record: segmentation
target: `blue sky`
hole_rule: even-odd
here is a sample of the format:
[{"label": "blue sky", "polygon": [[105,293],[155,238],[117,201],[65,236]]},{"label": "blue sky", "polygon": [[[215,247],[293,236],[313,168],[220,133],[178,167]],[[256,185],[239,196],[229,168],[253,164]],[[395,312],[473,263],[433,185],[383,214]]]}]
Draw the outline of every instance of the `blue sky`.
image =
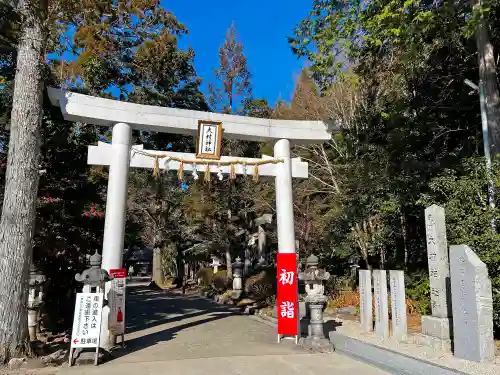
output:
[{"label": "blue sky", "polygon": [[265,97],[270,103],[274,103],[279,96],[286,100],[290,99],[294,86],[294,79],[306,64],[305,60],[298,60],[292,53],[287,42],[287,37],[292,35],[294,26],[307,16],[312,4],[312,0],[266,0],[240,1],[218,0],[213,1],[191,0],[163,0],[161,5],[175,14],[179,21],[186,25],[190,34],[180,39],[179,43],[181,47],[193,46],[196,55],[195,64],[198,75],[204,79],[204,89],[206,89],[206,83],[213,78],[213,70],[218,64],[218,49],[223,42],[226,31],[235,20],[240,41],[244,44],[244,48],[253,77],[253,97]]}]

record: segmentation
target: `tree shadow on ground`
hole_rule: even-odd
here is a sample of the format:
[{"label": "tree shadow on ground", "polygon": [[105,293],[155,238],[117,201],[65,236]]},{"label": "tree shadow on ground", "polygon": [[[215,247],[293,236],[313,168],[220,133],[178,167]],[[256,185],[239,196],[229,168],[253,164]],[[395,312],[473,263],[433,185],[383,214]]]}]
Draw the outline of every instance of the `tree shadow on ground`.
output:
[{"label": "tree shadow on ground", "polygon": [[128,287],[127,289],[126,332],[129,334],[171,322],[179,321],[187,318],[191,318],[209,313],[222,313],[239,312],[239,309],[217,304],[214,302],[198,296],[181,296],[165,290],[156,290],[146,286]]},{"label": "tree shadow on ground", "polygon": [[168,323],[176,322],[204,315],[209,315],[202,319],[127,340],[124,347],[113,350],[112,357],[115,359],[146,348],[156,344],[174,339],[179,331],[213,321],[236,315],[243,315],[240,309],[217,304],[205,298],[197,296],[182,296],[169,291],[156,290],[146,286],[127,287],[126,333],[129,334],[145,330]]},{"label": "tree shadow on ground", "polygon": [[147,335],[128,340],[125,343],[125,347],[118,349],[112,353],[113,359],[125,356],[131,353],[142,350],[162,342],[168,341],[176,338],[177,333],[182,330],[206,323],[226,318],[230,316],[241,315],[241,313],[232,312],[230,313],[224,313],[214,314],[206,318],[180,325],[157,332]]}]

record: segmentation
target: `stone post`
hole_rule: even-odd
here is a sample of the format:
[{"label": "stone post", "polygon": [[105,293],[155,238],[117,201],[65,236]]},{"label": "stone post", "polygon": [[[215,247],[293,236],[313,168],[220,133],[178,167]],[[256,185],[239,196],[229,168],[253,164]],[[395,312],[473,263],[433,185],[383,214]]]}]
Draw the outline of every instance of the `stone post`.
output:
[{"label": "stone post", "polygon": [[375,297],[375,331],[376,335],[380,337],[385,338],[389,337],[389,329],[388,306],[387,276],[385,270],[374,270],[373,273],[374,297]]},{"label": "stone post", "polygon": [[404,277],[404,272],[400,271],[390,270],[390,281],[391,303],[392,327],[392,337],[399,341],[406,341],[407,337],[407,320],[406,301]]},{"label": "stone post", "polygon": [[330,274],[324,270],[318,268],[318,258],[312,254],[306,261],[306,267],[305,271],[299,273],[299,280],[304,281],[306,294],[305,301],[308,304],[310,312],[310,323],[308,329],[308,336],[303,340],[302,345],[315,351],[328,352],[332,350],[332,345],[325,336],[324,329],[323,311],[327,298],[324,294],[324,287],[323,282],[330,278]]},{"label": "stone post", "polygon": [[244,263],[242,262],[240,257],[237,257],[235,261],[232,265],[233,269],[233,279],[232,284],[233,282],[232,289],[233,287],[232,298],[235,299],[239,299],[242,293],[243,288],[242,275],[243,271]]},{"label": "stone post", "polygon": [[372,290],[372,276],[370,270],[359,270],[359,282],[360,304],[360,314],[361,326],[364,332],[369,332],[373,331],[373,313]]},{"label": "stone post", "polygon": [[492,285],[488,275],[487,267],[467,245],[458,245],[450,247],[451,284],[453,308],[454,355],[460,358],[477,362],[491,361],[495,355],[495,344],[493,334],[493,312]]},{"label": "stone post", "polygon": [[32,263],[30,266],[29,280],[28,309],[28,328],[29,338],[31,342],[37,340],[37,328],[40,321],[40,310],[43,303],[43,289],[46,279],[44,275],[38,270],[36,266]]},{"label": "stone post", "polygon": [[448,248],[446,234],[445,212],[443,208],[436,205],[432,205],[425,210],[425,217],[428,261],[430,285],[431,302],[432,316],[422,316],[422,331],[425,341],[428,345],[450,350],[451,348],[452,329],[452,313]]}]

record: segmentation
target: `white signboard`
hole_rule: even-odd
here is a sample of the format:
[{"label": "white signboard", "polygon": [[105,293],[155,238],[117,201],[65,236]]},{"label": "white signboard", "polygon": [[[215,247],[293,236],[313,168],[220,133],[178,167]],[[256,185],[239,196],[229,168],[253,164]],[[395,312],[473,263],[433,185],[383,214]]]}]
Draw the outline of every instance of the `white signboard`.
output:
[{"label": "white signboard", "polygon": [[125,332],[125,305],[126,283],[126,271],[125,267],[120,269],[113,269],[108,273],[115,278],[111,282],[111,287],[108,295],[108,299],[110,310],[108,322],[108,325],[111,332],[116,335],[123,335]]},{"label": "white signboard", "polygon": [[71,340],[71,348],[98,348],[101,328],[101,320],[103,300],[103,293],[78,293],[76,300],[73,325]]},{"label": "white signboard", "polygon": [[198,129],[197,148],[197,158],[214,159],[220,159],[221,148],[222,134],[222,124],[214,122],[206,121],[199,121]]}]

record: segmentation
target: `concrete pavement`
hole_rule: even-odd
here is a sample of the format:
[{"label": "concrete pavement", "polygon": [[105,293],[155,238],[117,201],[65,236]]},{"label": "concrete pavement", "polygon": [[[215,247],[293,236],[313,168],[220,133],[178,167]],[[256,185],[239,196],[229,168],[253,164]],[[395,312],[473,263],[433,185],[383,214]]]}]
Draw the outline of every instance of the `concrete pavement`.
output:
[{"label": "concrete pavement", "polygon": [[306,353],[291,341],[285,340],[277,344],[275,329],[251,317],[240,314],[237,310],[216,304],[202,297],[192,296],[187,297],[159,290],[153,290],[144,286],[137,286],[129,289],[127,304],[127,323],[126,348],[117,351],[115,359],[98,367],[82,366],[60,369],[59,375],[98,375],[177,374],[190,375],[214,373],[220,375],[262,375],[282,373],[290,374],[367,375],[382,375],[388,373],[338,354],[312,354]]}]

